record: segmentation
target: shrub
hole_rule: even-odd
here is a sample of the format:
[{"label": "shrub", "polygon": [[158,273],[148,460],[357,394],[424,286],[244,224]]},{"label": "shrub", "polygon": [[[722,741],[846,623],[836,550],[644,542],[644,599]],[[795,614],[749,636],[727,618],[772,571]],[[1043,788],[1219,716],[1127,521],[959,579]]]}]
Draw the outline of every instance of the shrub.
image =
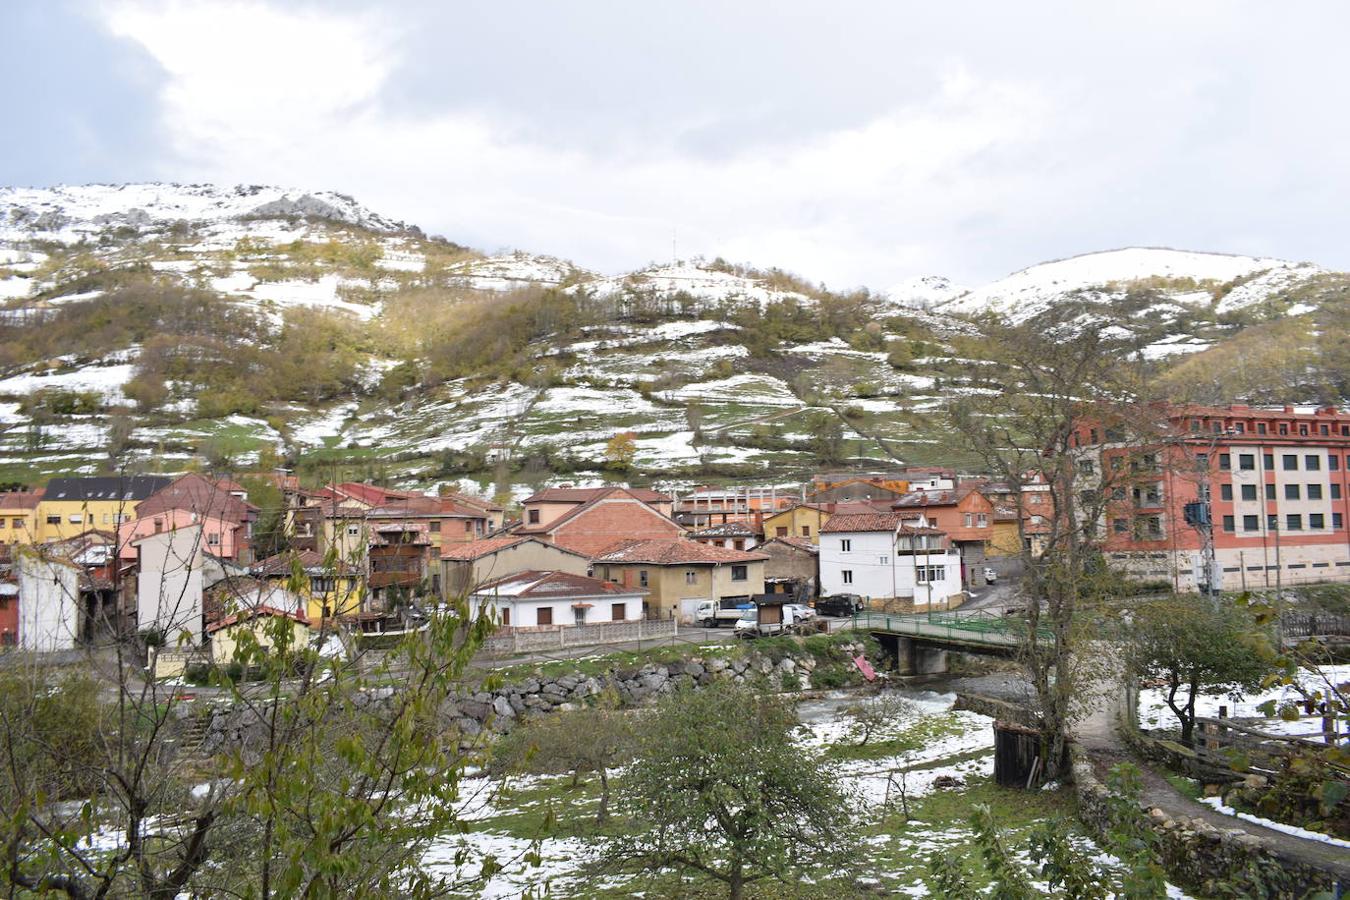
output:
[{"label": "shrub", "polygon": [[817,666],[812,675],[812,683],[816,688],[831,689],[841,688],[848,685],[851,680],[850,669],[844,664],[833,662]]}]

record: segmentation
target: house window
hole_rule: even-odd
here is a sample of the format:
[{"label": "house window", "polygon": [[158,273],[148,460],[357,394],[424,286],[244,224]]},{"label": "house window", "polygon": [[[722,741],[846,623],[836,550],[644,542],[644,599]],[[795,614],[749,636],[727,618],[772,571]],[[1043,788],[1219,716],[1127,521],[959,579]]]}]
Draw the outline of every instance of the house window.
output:
[{"label": "house window", "polygon": [[1263,454],[1263,459],[1264,469],[1268,471],[1274,470],[1275,466],[1273,454]]},{"label": "house window", "polygon": [[639,586],[645,588],[649,586],[649,577],[648,570],[639,570]]},{"label": "house window", "polygon": [[159,518],[155,518],[153,521],[154,533],[158,534],[162,532],[164,524],[163,519]]},{"label": "house window", "polygon": [[1239,469],[1249,471],[1255,469],[1255,458],[1254,454],[1240,454],[1239,459]]},{"label": "house window", "polygon": [[714,539],[712,542],[713,546],[720,547],[725,547],[725,539]]},{"label": "house window", "polygon": [[1232,533],[1235,529],[1235,520],[1233,515],[1225,515],[1222,520],[1223,531]]},{"label": "house window", "polygon": [[[1334,500],[1339,500],[1342,498],[1341,485],[1338,483],[1332,483],[1330,486],[1330,497]],[[18,523],[16,520],[15,527],[18,527]]]},{"label": "house window", "polygon": [[1321,484],[1308,484],[1306,495],[1308,500],[1321,500],[1323,497],[1323,489]]},{"label": "house window", "polygon": [[23,520],[17,518],[12,520],[12,527],[19,530],[23,525]]},{"label": "house window", "polygon": [[1285,484],[1285,500],[1300,500],[1300,488],[1298,484]]},{"label": "house window", "polygon": [[1286,517],[1286,524],[1287,530],[1294,531],[1302,530],[1302,516],[1299,514],[1288,514]]},{"label": "house window", "polygon": [[539,607],[536,612],[536,624],[540,626],[553,625],[553,609],[550,607]]},{"label": "house window", "polygon": [[851,539],[841,539],[840,544],[840,548],[842,552],[851,552]]},{"label": "house window", "polygon": [[734,549],[743,551],[745,548],[745,539],[736,539],[733,541]]},{"label": "house window", "polygon": [[917,568],[916,574],[919,583],[924,583],[939,582],[945,580],[945,566],[921,566]]},{"label": "house window", "polygon": [[1339,468],[1339,457],[1334,454],[1328,455],[1328,467],[1330,471],[1337,471]]},{"label": "house window", "polygon": [[1276,500],[1276,485],[1269,483],[1265,485],[1265,496],[1267,500]]},{"label": "house window", "polygon": [[1319,471],[1321,467],[1320,464],[1320,457],[1317,455],[1309,454],[1305,456],[1305,468],[1309,471]]},{"label": "house window", "polygon": [[540,521],[540,510],[536,509],[530,509],[527,514],[529,524],[538,524]]},{"label": "house window", "polygon": [[1241,496],[1244,501],[1253,501],[1257,500],[1257,492],[1256,485],[1252,484],[1245,484],[1241,486]]},{"label": "house window", "polygon": [[733,565],[731,568],[731,581],[748,581],[748,566],[744,565]]},{"label": "house window", "polygon": [[963,519],[963,523],[965,527],[971,527],[973,523],[973,515],[970,513],[965,513]]},{"label": "house window", "polygon": [[1089,459],[1083,459],[1078,461],[1077,467],[1080,474],[1087,475],[1091,475],[1095,474],[1095,467],[1093,461]]},{"label": "house window", "polygon": [[578,605],[573,607],[574,617],[574,624],[581,625],[585,623],[587,610],[586,606]]},{"label": "house window", "polygon": [[[472,520],[466,520],[464,523],[464,529],[465,533],[472,533],[473,529],[473,524]],[[437,530],[434,527],[433,530]]]},{"label": "house window", "polygon": [[82,514],[73,514],[69,516],[69,522],[72,524],[81,524],[83,520]]},{"label": "house window", "polygon": [[501,610],[501,625],[510,626],[510,607],[503,607]]},{"label": "house window", "polygon": [[1257,433],[1263,435],[1267,433],[1267,425],[1263,422],[1258,422],[1256,425]]},{"label": "house window", "polygon": [[1243,520],[1243,530],[1253,532],[1259,530],[1259,517],[1256,515],[1244,515]]},{"label": "house window", "polygon": [[348,536],[355,536],[359,535],[360,531],[360,525],[351,524],[347,526],[346,532]]},{"label": "house window", "polygon": [[1320,530],[1325,527],[1324,515],[1320,513],[1316,513],[1312,514],[1309,514],[1308,523],[1310,529]]},{"label": "house window", "polygon": [[689,570],[685,571],[686,585],[693,585],[697,583],[698,578],[698,574],[696,570]]},{"label": "house window", "polygon": [[977,515],[977,523],[978,527],[987,527],[988,521],[987,514],[981,513]]},{"label": "house window", "polygon": [[1113,521],[1113,531],[1119,534],[1123,534],[1129,532],[1129,524],[1127,519],[1123,518],[1115,518]]},{"label": "house window", "polygon": [[885,566],[889,564],[889,557],[886,555],[882,555],[878,557],[879,565]]},{"label": "house window", "polygon": [[1227,453],[1221,453],[1219,456],[1219,468],[1226,471],[1231,469],[1231,455]]},{"label": "house window", "polygon": [[841,573],[842,584],[853,584],[853,570],[842,570]]},{"label": "house window", "polygon": [[1332,515],[1332,525],[1335,530],[1341,530],[1343,527],[1343,518],[1342,513],[1334,512]]},{"label": "house window", "polygon": [[218,546],[221,542],[219,533],[211,533],[207,535],[207,543],[211,546]]},{"label": "house window", "polygon": [[1267,514],[1267,530],[1273,532],[1278,530],[1278,516],[1275,514]]},{"label": "house window", "polygon": [[801,537],[810,537],[810,525],[802,525],[801,528]]},{"label": "house window", "polygon": [[1282,459],[1283,465],[1283,469],[1287,471],[1292,470],[1297,470],[1298,466],[1298,458],[1296,454],[1285,454]]},{"label": "house window", "polygon": [[627,618],[626,609],[626,603],[613,603],[611,606],[611,621],[622,621]]},{"label": "house window", "polygon": [[439,533],[441,529],[441,522],[437,520],[438,521],[431,521],[429,524],[429,531],[432,533]]},{"label": "house window", "polygon": [[1209,455],[1206,453],[1198,453],[1196,456],[1197,464],[1197,468],[1202,471],[1207,471],[1209,466]]},{"label": "house window", "polygon": [[788,528],[785,526],[776,526],[775,532],[777,537],[786,537],[788,534]]},{"label": "house window", "polygon": [[1223,484],[1221,487],[1221,500],[1226,501],[1231,501],[1233,498],[1232,484]]}]

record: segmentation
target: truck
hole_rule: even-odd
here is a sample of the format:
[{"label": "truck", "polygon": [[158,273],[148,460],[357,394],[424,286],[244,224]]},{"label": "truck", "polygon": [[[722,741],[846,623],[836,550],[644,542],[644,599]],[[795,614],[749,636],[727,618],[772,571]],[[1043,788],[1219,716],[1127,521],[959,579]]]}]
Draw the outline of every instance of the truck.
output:
[{"label": "truck", "polygon": [[724,623],[735,624],[747,609],[753,612],[754,606],[743,597],[719,601],[707,601],[700,604],[697,608],[695,618],[703,627],[710,628],[721,627]]},{"label": "truck", "polygon": [[742,616],[735,622],[735,633],[738,638],[752,638],[777,634],[795,633],[803,630],[809,616],[802,613],[802,605],[783,602],[784,596],[779,594],[780,599],[758,603],[742,611]]}]

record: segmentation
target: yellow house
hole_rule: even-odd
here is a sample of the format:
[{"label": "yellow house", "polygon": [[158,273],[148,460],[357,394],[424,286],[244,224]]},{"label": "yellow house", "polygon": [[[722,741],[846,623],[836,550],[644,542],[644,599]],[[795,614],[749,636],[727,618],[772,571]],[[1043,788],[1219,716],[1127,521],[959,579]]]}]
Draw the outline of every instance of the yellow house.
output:
[{"label": "yellow house", "polygon": [[804,538],[815,543],[819,542],[820,528],[830,516],[823,504],[803,503],[766,517],[763,521],[764,540],[771,540],[777,537],[789,537]]},{"label": "yellow house", "polygon": [[307,647],[310,629],[302,614],[284,611],[267,606],[262,606],[255,609],[247,609],[207,626],[212,661],[218,665],[225,665],[233,661],[243,631],[247,630],[253,634],[259,645],[269,650],[275,647],[276,641],[275,620],[279,618],[289,620],[290,649],[297,650]]},{"label": "yellow house", "polygon": [[17,544],[33,544],[37,542],[37,507],[42,497],[42,492],[10,491],[0,493],[0,544],[10,545]]},{"label": "yellow house", "polygon": [[1021,551],[1021,539],[1019,532],[1016,513],[996,506],[993,520],[992,535],[986,546],[986,556],[999,557],[1018,556]]},{"label": "yellow house", "polygon": [[103,476],[97,477],[56,478],[50,480],[36,509],[36,542],[42,543],[74,537],[92,529],[116,531],[118,526],[133,519],[139,503],[172,482],[171,478],[160,476]]},{"label": "yellow house", "polygon": [[704,545],[688,539],[632,541],[596,557],[593,562],[593,577],[646,591],[645,611],[648,618],[676,618],[684,622],[694,622],[699,605],[705,603],[744,603],[765,592],[765,563],[769,555],[755,551],[743,551]]},{"label": "yellow house", "polygon": [[324,555],[314,550],[282,552],[258,563],[251,570],[251,574],[269,584],[291,590],[304,600],[308,621],[316,625],[326,618],[353,614],[360,611],[365,593],[358,572],[340,559],[332,566],[326,565]]}]

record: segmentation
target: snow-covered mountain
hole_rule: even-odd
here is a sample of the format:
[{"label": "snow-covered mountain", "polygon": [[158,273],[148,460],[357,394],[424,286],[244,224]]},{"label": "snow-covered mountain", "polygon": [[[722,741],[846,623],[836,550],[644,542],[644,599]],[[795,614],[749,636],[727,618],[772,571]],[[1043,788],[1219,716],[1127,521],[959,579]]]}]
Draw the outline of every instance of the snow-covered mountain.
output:
[{"label": "snow-covered mountain", "polygon": [[1232,308],[1261,300],[1272,290],[1325,271],[1315,266],[1278,259],[1161,248],[1133,247],[1081,255],[1035,265],[945,301],[938,308],[950,313],[1002,312],[1019,319],[1029,318],[1064,297],[1078,292],[1095,291],[1104,296],[1123,293],[1130,286],[1143,282],[1158,286],[1184,302],[1208,302],[1213,298],[1210,289],[1255,276],[1266,279],[1227,304]]}]

